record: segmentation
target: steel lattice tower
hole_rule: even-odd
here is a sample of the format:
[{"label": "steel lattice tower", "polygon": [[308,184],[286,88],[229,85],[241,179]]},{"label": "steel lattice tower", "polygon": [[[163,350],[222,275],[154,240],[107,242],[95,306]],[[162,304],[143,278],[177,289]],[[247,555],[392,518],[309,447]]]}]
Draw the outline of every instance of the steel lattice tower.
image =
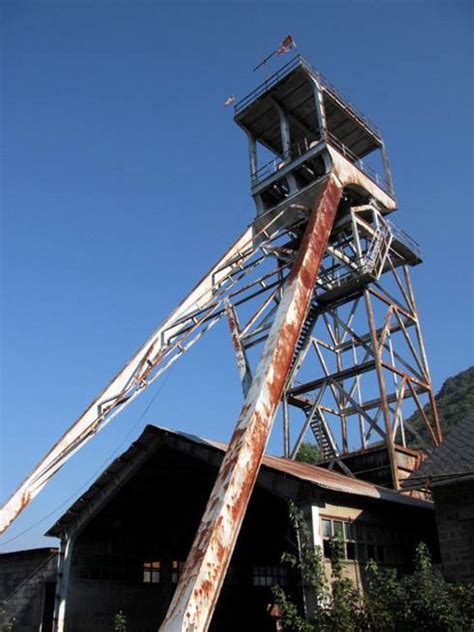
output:
[{"label": "steel lattice tower", "polygon": [[[378,194],[357,183],[352,183],[344,189],[313,293],[310,306],[297,345],[283,396],[283,453],[293,459],[308,432],[312,433],[327,466],[399,489],[402,481],[418,466],[421,455],[409,446],[414,444],[428,451],[441,440],[441,434],[409,269],[421,262],[421,252],[418,244],[387,218],[397,208],[389,163],[380,131],[305,60],[299,56],[236,105],[236,121],[246,132],[249,142],[252,193],[257,207],[257,218],[273,213],[296,191],[303,190],[316,174],[326,171],[326,150],[354,166],[378,189]],[[242,331],[234,324],[234,340],[240,340],[240,361],[245,363],[245,351],[255,343],[246,326]],[[422,430],[408,421],[414,407],[423,421]],[[296,253],[297,240],[286,242],[286,262]],[[258,150],[272,157],[262,165],[257,164]]]},{"label": "steel lattice tower", "polygon": [[[302,57],[297,56],[235,106],[235,120],[248,137],[251,189],[257,212],[253,222],[50,450],[0,511],[0,533],[7,527],[75,451],[102,429],[126,406],[184,354],[224,317],[228,320],[236,354],[244,396],[242,410],[167,615],[161,629],[168,632],[206,630],[210,622],[278,408],[282,403],[283,453],[292,459],[309,432],[320,447],[323,465],[400,490],[404,478],[417,467],[422,455],[410,447],[413,440],[428,451],[442,440],[409,269],[422,261],[419,246],[387,218],[398,208],[382,133]],[[61,565],[55,614],[55,631],[64,630],[70,548],[67,538],[61,543]],[[418,411],[422,423],[415,426],[408,421],[413,408]]]}]

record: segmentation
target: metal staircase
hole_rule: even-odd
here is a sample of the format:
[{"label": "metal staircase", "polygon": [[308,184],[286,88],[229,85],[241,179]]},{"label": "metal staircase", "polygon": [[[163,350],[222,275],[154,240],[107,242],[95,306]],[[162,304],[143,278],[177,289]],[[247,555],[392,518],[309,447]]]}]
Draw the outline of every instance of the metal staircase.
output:
[{"label": "metal staircase", "polygon": [[364,258],[363,270],[367,274],[369,274],[376,279],[380,278],[384,268],[386,258],[390,248],[392,240],[392,234],[388,226],[383,224],[377,228]]},{"label": "metal staircase", "polygon": [[[325,460],[336,457],[337,455],[334,445],[330,442],[324,427],[322,421],[319,411],[316,411],[312,421],[310,423],[310,427],[318,446],[320,447],[322,455],[322,460]],[[304,412],[307,414],[311,414],[305,406]],[[309,410],[311,410],[312,406],[308,406]]]}]

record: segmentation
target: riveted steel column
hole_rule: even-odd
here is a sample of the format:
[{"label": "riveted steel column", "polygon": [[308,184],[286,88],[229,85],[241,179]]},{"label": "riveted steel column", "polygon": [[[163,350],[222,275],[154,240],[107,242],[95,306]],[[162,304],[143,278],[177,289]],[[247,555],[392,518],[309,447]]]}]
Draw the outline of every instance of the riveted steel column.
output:
[{"label": "riveted steel column", "polygon": [[319,268],[333,224],[341,194],[341,186],[334,175],[330,175],[320,186],[297,257],[282,294],[281,301],[253,380],[214,486],[203,517],[165,620],[160,628],[161,632],[201,632],[208,629],[233,550],[258,473],[261,461],[287,378],[300,332],[306,316]]},{"label": "riveted steel column", "polygon": [[411,282],[408,266],[404,265],[403,269],[406,285],[408,291],[413,314],[415,315],[415,330],[421,354],[424,371],[425,380],[429,386],[429,396],[435,427],[435,436],[439,445],[443,439],[443,435],[440,422],[439,415],[435,398],[425,346],[421,328],[419,316],[415,300],[415,296]]}]

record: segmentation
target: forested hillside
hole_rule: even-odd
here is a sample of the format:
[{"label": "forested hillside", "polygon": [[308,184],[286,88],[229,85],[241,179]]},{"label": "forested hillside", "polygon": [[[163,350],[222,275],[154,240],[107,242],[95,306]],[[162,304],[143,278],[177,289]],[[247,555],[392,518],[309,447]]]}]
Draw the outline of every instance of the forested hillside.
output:
[{"label": "forested hillside", "polygon": [[[435,397],[439,414],[443,436],[446,436],[449,432],[460,420],[464,418],[468,411],[474,411],[474,366],[471,367],[453,376],[446,379],[437,395]],[[419,413],[415,413],[409,420],[424,438],[428,435],[424,427]],[[415,440],[411,442],[412,447],[418,447]],[[428,415],[428,408],[425,413]]]}]

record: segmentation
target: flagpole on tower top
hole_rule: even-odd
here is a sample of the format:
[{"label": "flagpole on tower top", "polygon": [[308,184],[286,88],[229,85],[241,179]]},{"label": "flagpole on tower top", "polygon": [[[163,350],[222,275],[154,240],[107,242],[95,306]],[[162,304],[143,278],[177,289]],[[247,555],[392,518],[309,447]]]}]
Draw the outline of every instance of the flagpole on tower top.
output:
[{"label": "flagpole on tower top", "polygon": [[276,55],[286,54],[292,48],[296,47],[296,44],[291,34],[288,34],[281,43],[280,46],[276,49],[269,55],[260,62],[253,70],[254,72],[264,65],[265,70],[267,67],[266,65],[268,61]]},{"label": "flagpole on tower top", "polygon": [[[264,77],[266,82],[268,78],[267,75],[268,68],[267,63],[270,59],[276,55],[281,55],[286,53],[297,46],[291,34],[288,34],[283,40],[278,48],[276,49],[269,55],[258,64],[253,70],[254,72],[263,66],[264,68]],[[236,101],[233,95],[232,95],[225,100],[224,104],[225,108],[231,105]]]}]

